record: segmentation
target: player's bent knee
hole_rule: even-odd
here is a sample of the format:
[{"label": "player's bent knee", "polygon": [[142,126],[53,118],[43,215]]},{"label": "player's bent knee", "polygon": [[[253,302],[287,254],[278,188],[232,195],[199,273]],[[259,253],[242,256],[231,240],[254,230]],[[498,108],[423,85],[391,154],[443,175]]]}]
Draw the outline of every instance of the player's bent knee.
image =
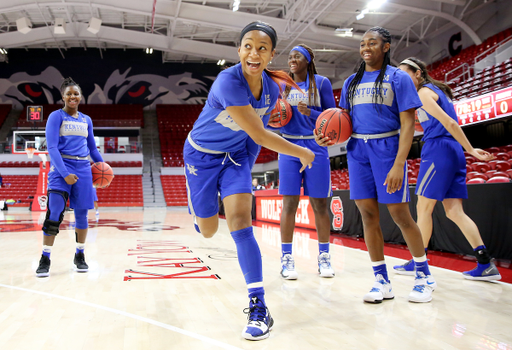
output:
[{"label": "player's bent knee", "polygon": [[[59,227],[62,222],[64,217],[65,207],[68,197],[68,193],[63,191],[53,190],[48,190],[49,202],[48,208],[46,213],[46,217],[42,229],[45,234],[55,236],[59,233]],[[59,202],[55,205],[52,197],[57,195],[58,196],[62,196],[63,201],[63,205]],[[53,220],[49,218],[55,217],[55,213],[58,213],[59,211],[58,220]],[[52,216],[52,209],[54,213]]]}]

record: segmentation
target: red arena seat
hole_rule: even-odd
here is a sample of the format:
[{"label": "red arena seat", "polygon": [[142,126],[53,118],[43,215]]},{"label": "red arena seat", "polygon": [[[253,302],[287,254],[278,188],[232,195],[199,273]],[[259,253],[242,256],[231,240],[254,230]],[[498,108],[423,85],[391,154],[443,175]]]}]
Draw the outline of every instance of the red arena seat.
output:
[{"label": "red arena seat", "polygon": [[506,171],[512,168],[512,166],[511,161],[508,161],[500,160],[496,162],[495,169],[498,171]]},{"label": "red arena seat", "polygon": [[474,178],[469,180],[465,183],[470,184],[482,184],[486,182],[484,179],[478,178]]},{"label": "red arena seat", "polygon": [[473,172],[467,173],[467,179],[470,180],[474,179],[475,178],[479,178],[485,180],[489,179],[488,178],[488,176],[482,173],[481,173],[474,171]]},{"label": "red arena seat", "polygon": [[478,162],[474,162],[476,163],[472,163],[471,166],[473,170],[480,173],[484,173],[490,170],[491,170],[491,165],[487,164],[489,163]]},{"label": "red arena seat", "polygon": [[511,181],[509,177],[499,176],[495,177],[494,177],[488,180],[487,179],[487,183],[509,183]]}]

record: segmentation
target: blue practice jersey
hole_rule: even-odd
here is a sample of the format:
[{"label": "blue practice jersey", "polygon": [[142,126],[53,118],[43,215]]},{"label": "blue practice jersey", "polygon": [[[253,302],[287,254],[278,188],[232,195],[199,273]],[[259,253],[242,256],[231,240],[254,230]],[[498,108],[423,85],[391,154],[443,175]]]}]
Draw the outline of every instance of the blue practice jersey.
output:
[{"label": "blue practice jersey", "polygon": [[266,127],[270,117],[270,112],[275,106],[279,93],[279,87],[264,71],[262,75],[263,90],[259,101],[254,97],[243,74],[240,63],[221,72],[211,87],[206,103],[198,119],[195,123],[190,135],[195,144],[209,150],[224,152],[233,152],[246,147],[246,141],[249,136],[232,118],[226,111],[226,107],[251,105]]},{"label": "blue practice jersey", "polygon": [[[440,122],[422,108],[417,109],[417,116],[424,130],[423,141],[434,138],[441,137],[445,137],[449,138],[454,139],[452,136]],[[447,114],[458,123],[458,119],[456,114],[455,109],[451,100],[443,91],[436,86],[430,83],[423,85],[435,92],[438,96],[437,104],[441,107],[446,114]]]},{"label": "blue practice jersey", "polygon": [[399,113],[412,108],[416,109],[422,105],[413,82],[408,74],[392,66],[388,66],[385,75],[382,86],[383,103],[380,102],[380,97],[377,96],[377,106],[373,102],[373,97],[376,92],[375,83],[380,71],[364,72],[362,79],[357,87],[353,100],[353,106],[349,107],[349,101],[347,101],[348,87],[355,76],[354,74],[345,81],[342,92],[339,105],[342,108],[350,110],[354,132],[360,134],[378,134],[400,129],[400,122]]},{"label": "blue practice jersey", "polygon": [[72,117],[63,110],[59,109],[51,113],[47,121],[45,132],[48,152],[53,166],[58,170],[62,177],[68,176],[69,172],[66,168],[62,159],[61,154],[72,156],[85,157],[90,155],[94,162],[104,162],[96,147],[94,138],[92,121],[90,117],[78,111],[78,118]]},{"label": "blue practice jersey", "polygon": [[[309,78],[304,82],[296,83],[298,85],[304,93],[304,94],[292,87],[286,99],[291,106],[293,111],[293,115],[288,124],[280,128],[280,130],[283,134],[299,136],[309,136],[313,135],[313,131],[318,116],[326,109],[336,107],[331,83],[328,78],[318,75],[314,76],[316,84],[318,97],[316,102],[312,96],[311,106],[309,103],[308,87],[309,83]],[[300,101],[306,103],[311,110],[311,115],[309,116],[304,115],[299,112],[297,107]]]}]

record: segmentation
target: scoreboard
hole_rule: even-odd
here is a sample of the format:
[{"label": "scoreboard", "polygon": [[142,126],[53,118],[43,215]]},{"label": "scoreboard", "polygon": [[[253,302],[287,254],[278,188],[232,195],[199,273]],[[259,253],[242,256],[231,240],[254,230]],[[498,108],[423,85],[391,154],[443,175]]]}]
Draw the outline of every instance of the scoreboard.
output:
[{"label": "scoreboard", "polygon": [[38,122],[42,122],[43,120],[43,107],[41,106],[27,106],[27,121]]},{"label": "scoreboard", "polygon": [[480,96],[454,103],[455,110],[458,117],[458,121],[460,126],[470,125],[510,116],[512,115],[512,87],[511,87],[496,91]]}]

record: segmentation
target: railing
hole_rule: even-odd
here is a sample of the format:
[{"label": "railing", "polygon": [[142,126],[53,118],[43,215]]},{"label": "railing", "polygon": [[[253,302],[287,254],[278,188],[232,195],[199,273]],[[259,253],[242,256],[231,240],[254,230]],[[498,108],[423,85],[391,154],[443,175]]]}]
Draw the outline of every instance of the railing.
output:
[{"label": "railing", "polygon": [[[431,60],[432,64],[439,60],[443,59],[443,58],[447,57],[447,53],[446,49],[443,49],[437,53],[433,56],[432,56]],[[437,57],[439,58],[436,58]]]},{"label": "railing", "polygon": [[479,58],[481,57],[485,55],[486,55],[504,44],[509,41],[512,40],[512,36],[505,39],[493,46],[479,54],[480,55],[475,56],[474,61],[474,62],[475,65],[484,58],[480,59]]},{"label": "railing", "polygon": [[[448,83],[449,80],[457,79],[464,76],[466,73],[468,78],[472,77],[470,71],[472,67],[470,67],[467,63],[463,63],[445,74],[445,78],[444,79],[445,83]],[[452,72],[456,71],[460,69],[462,69],[462,73],[450,79],[448,79],[449,74],[454,73]],[[466,68],[467,68],[467,70],[463,69]]]}]

